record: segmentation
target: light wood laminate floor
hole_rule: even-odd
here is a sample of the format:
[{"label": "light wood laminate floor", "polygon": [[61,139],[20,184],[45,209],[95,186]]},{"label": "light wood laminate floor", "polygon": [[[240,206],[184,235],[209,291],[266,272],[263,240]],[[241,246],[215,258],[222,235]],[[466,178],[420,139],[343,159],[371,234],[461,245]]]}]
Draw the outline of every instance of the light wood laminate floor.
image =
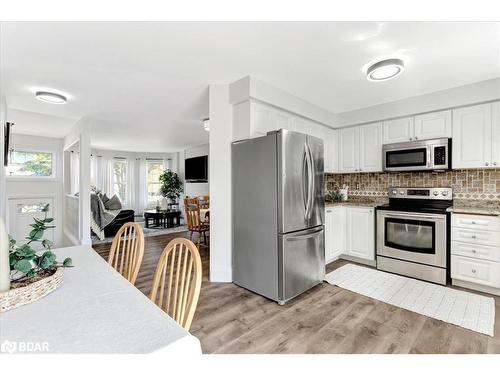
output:
[{"label": "light wood laminate floor", "polygon": [[[200,299],[190,332],[200,339],[204,353],[500,353],[500,298],[496,297],[496,313],[495,334],[493,338],[415,313],[324,283],[319,285],[283,306],[230,283],[209,283],[208,278],[209,266],[207,249],[201,249],[204,275]],[[174,237],[189,237],[186,232],[146,238],[145,255],[135,286],[148,296],[158,259],[165,245]],[[110,244],[94,245],[95,250],[107,260]],[[343,265],[347,261],[337,261],[327,266],[327,273]]]}]

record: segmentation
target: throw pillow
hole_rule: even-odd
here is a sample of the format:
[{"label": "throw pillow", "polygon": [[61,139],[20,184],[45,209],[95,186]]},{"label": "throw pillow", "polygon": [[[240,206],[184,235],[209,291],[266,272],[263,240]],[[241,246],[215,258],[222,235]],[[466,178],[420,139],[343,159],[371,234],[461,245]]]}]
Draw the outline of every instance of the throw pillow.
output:
[{"label": "throw pillow", "polygon": [[115,195],[109,199],[105,202],[104,203],[105,208],[108,210],[120,210],[122,209],[122,205],[120,200],[118,196],[116,195]]},{"label": "throw pillow", "polygon": [[110,200],[107,196],[106,194],[99,193],[99,197],[104,204]]}]

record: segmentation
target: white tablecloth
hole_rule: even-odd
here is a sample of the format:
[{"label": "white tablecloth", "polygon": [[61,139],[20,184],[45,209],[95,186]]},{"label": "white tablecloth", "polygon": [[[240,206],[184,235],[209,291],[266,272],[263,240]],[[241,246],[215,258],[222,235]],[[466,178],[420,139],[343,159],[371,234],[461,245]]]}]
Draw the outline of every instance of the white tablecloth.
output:
[{"label": "white tablecloth", "polygon": [[60,261],[69,256],[73,259],[74,268],[65,269],[64,280],[62,286],[41,300],[0,314],[0,343],[6,342],[23,343],[30,342],[45,345],[50,353],[139,353],[162,352],[169,354],[202,354],[199,340],[192,336],[105,262],[94,250],[87,246],[77,246],[54,250]]}]

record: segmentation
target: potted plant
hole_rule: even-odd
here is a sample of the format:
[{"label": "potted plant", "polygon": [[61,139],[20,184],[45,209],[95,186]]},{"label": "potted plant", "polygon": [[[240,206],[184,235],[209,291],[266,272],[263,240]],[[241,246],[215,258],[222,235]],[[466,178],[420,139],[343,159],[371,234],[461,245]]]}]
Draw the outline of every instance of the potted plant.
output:
[{"label": "potted plant", "polygon": [[[34,223],[30,225],[32,229],[26,238],[27,242],[21,245],[17,243],[15,239],[10,238],[9,245],[10,289],[6,292],[0,293],[0,311],[2,312],[27,303],[33,302],[49,293],[61,285],[63,277],[62,268],[72,267],[72,258],[67,258],[62,262],[58,262],[55,255],[52,251],[52,242],[47,239],[43,239],[44,233],[47,229],[55,228],[52,224],[53,218],[46,217],[50,206],[46,204],[41,211],[45,214],[43,219],[34,218]],[[43,246],[43,251],[37,251],[33,248],[33,244],[38,242]]]},{"label": "potted plant", "polygon": [[168,205],[171,206],[177,204],[177,200],[180,196],[183,191],[183,186],[182,182],[177,174],[171,170],[167,169],[161,174],[159,178],[160,182],[160,192],[163,197],[169,199]]}]

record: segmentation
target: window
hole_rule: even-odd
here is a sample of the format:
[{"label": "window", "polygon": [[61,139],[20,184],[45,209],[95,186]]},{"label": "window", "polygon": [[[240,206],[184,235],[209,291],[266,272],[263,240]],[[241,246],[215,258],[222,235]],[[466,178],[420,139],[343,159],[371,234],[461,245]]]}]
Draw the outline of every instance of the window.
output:
[{"label": "window", "polygon": [[160,189],[160,185],[159,176],[163,173],[164,169],[163,161],[147,161],[147,198],[148,206],[152,207],[156,206],[157,201],[161,198]]},{"label": "window", "polygon": [[8,175],[13,176],[42,177],[53,177],[53,170],[54,162],[53,153],[49,152],[29,151],[19,151],[13,150],[10,155],[10,161],[7,170]]},{"label": "window", "polygon": [[127,190],[127,177],[128,169],[127,160],[121,159],[115,159],[112,165],[113,187],[113,192],[118,196],[122,203],[122,204],[126,204]]}]

